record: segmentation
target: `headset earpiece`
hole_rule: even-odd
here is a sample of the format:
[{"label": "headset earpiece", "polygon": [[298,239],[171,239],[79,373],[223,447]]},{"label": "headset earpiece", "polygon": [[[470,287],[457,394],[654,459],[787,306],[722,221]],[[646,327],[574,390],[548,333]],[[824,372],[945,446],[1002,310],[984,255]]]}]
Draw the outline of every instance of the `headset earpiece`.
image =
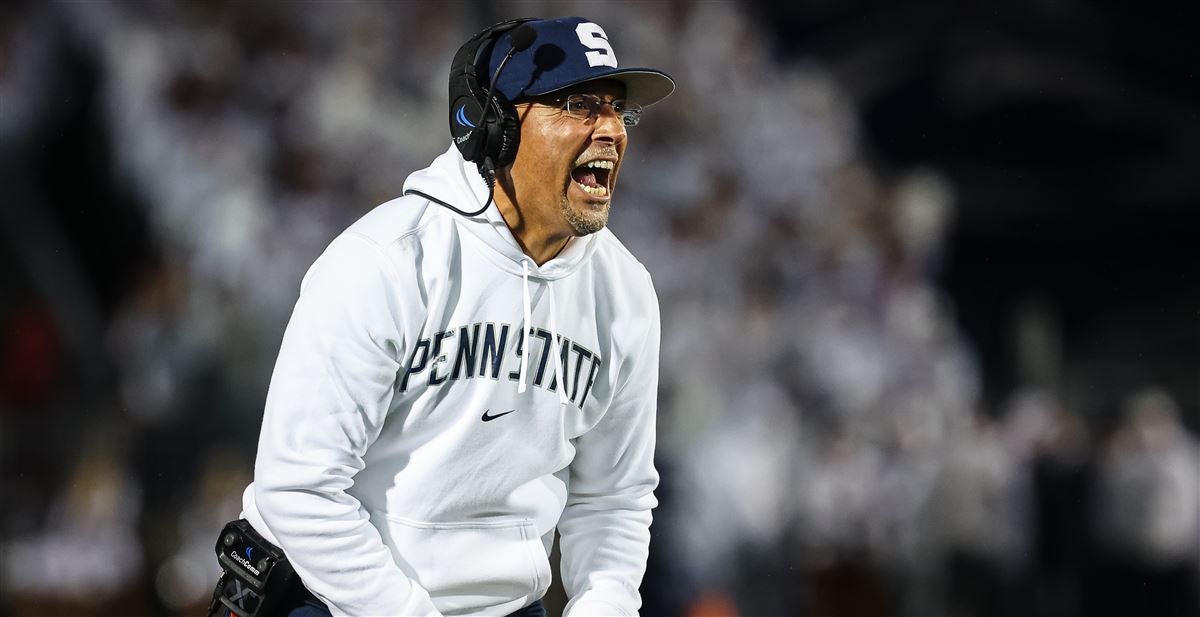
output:
[{"label": "headset earpiece", "polygon": [[502,168],[511,164],[515,158],[520,139],[520,125],[518,116],[514,106],[506,100],[504,96],[497,92],[493,96],[492,104],[500,112],[495,116],[499,120],[489,126],[489,144],[496,144],[495,153],[491,170]]},{"label": "headset earpiece", "polygon": [[449,77],[450,129],[453,140],[465,160],[475,162],[482,173],[491,172],[512,163],[519,145],[519,120],[514,106],[499,92],[493,92],[489,101],[487,85],[490,81],[488,62],[493,47],[500,36],[531,19],[515,19],[497,24],[478,33],[459,49],[453,60]]},{"label": "headset earpiece", "polygon": [[486,138],[478,128],[483,116],[479,103],[471,96],[460,96],[452,101],[451,109],[454,110],[451,115],[450,127],[452,136],[456,145],[466,160],[475,161],[480,160],[480,149]]}]

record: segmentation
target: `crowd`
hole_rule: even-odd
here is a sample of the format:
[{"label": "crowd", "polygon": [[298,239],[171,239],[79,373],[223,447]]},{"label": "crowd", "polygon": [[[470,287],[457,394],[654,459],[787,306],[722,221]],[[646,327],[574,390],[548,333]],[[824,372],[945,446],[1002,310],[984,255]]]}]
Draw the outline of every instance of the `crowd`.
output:
[{"label": "crowd", "polygon": [[[166,2],[153,5],[77,2],[13,9],[0,28],[0,138],[16,144],[55,90],[52,74],[60,47],[85,55],[95,67],[99,123],[110,136],[112,174],[137,195],[154,249],[117,300],[69,323],[97,323],[94,340],[69,328],[58,308],[27,318],[19,293],[4,300],[6,358],[43,341],[87,341],[99,349],[99,387],[75,388],[88,372],[64,357],[38,393],[20,394],[36,379],[6,359],[0,436],[4,504],[0,520],[0,614],[196,613],[205,607],[217,572],[212,546],[222,522],[236,517],[251,469],[263,398],[282,332],[306,268],[340,230],[372,207],[396,196],[407,176],[446,148],[445,78],[452,51],[476,29],[510,14],[584,14],[603,24],[629,64],[664,67],[680,86],[635,129],[610,224],[655,278],[663,319],[658,459],[663,479],[644,594],[647,614],[976,615],[1039,614],[1183,614],[1200,609],[1200,441],[1186,429],[1168,392],[1132,392],[1115,426],[1098,426],[1044,388],[1021,388],[996,410],[984,405],[974,355],[935,279],[956,208],[954,188],[933,169],[885,170],[870,160],[856,130],[855,106],[819,64],[776,59],[757,26],[735,3],[524,3],[480,14],[468,3],[306,3],[301,11],[274,4]],[[0,218],[11,236],[24,218]],[[24,296],[48,295],[29,283]],[[33,196],[17,210],[41,207]],[[1156,605],[1138,604],[1152,590]]]}]

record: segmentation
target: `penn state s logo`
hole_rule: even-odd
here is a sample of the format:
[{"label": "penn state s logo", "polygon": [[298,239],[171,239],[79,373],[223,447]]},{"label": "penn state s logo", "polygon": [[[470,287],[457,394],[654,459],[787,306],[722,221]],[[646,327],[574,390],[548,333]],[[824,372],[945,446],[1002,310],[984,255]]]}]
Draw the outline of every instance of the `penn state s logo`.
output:
[{"label": "penn state s logo", "polygon": [[614,52],[603,29],[597,24],[589,22],[581,22],[576,29],[576,33],[581,43],[586,47],[594,51],[586,52],[586,56],[591,67],[603,66],[618,67],[617,60]]}]

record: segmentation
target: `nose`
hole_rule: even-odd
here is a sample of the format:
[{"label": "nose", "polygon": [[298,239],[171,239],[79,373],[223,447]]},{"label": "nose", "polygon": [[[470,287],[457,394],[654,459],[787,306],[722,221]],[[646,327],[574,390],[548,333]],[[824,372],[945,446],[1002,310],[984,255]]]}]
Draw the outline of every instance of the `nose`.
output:
[{"label": "nose", "polygon": [[610,105],[603,105],[596,120],[592,135],[593,141],[601,141],[619,145],[623,143],[627,137],[626,127],[620,115],[615,112]]}]

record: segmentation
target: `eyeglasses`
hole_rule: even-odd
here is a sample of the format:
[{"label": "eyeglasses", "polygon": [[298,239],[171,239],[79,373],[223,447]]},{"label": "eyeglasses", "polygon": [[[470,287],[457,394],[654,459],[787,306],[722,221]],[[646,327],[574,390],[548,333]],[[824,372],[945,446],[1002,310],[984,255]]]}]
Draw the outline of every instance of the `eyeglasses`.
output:
[{"label": "eyeglasses", "polygon": [[604,105],[611,106],[613,110],[621,119],[625,126],[632,127],[639,123],[643,108],[639,105],[629,105],[623,100],[606,101],[596,95],[590,94],[571,94],[566,96],[552,98],[540,103],[549,106],[558,107],[565,113],[571,117],[583,121],[592,121],[598,118]]}]

